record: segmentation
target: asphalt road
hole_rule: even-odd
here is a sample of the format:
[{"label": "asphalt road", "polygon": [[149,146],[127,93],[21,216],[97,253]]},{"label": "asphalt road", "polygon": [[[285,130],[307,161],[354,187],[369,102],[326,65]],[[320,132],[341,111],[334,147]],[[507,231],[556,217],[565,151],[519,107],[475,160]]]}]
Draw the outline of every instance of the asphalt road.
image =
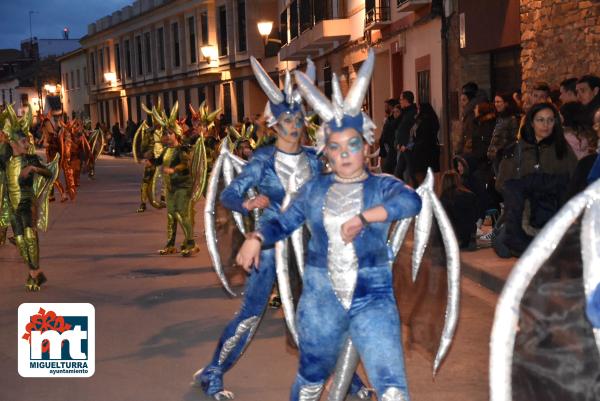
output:
[{"label": "asphalt road", "polygon": [[[96,182],[83,177],[79,195],[75,202],[52,204],[50,229],[41,235],[41,264],[49,280],[41,293],[25,293],[23,286],[27,273],[14,246],[5,244],[0,250],[0,401],[97,401],[176,401],[206,400],[200,390],[190,386],[191,375],[209,360],[221,330],[239,306],[240,298],[229,298],[222,289],[211,267],[203,240],[202,203],[197,206],[196,232],[201,248],[200,254],[186,259],[176,255],[159,257],[156,252],[165,243],[165,211],[150,209],[141,215],[135,212],[139,202],[139,184],[142,168],[128,158],[118,159],[104,157],[98,164]],[[17,370],[17,307],[24,302],[90,302],[96,307],[96,372],[92,378],[21,378]],[[455,342],[438,375],[433,380],[431,359],[421,347],[407,344],[406,359],[412,401],[442,400],[479,401],[488,400],[487,377],[488,347],[495,295],[464,278],[461,314]],[[268,310],[254,340],[244,356],[226,376],[226,384],[239,401],[282,401],[287,399],[297,366],[297,353],[287,345],[284,323],[280,310]],[[227,272],[239,293],[245,276],[233,269]]]}]

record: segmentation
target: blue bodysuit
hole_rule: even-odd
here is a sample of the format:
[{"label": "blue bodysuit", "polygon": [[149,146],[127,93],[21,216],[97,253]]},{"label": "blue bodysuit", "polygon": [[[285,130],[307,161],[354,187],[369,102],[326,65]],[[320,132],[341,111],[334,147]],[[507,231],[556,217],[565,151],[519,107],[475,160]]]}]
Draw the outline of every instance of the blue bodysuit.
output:
[{"label": "blue bodysuit", "polygon": [[[297,325],[299,338],[300,366],[290,397],[292,401],[315,401],[319,399],[324,383],[334,370],[338,356],[346,339],[350,337],[362,360],[370,381],[377,393],[379,401],[407,401],[409,397],[407,387],[401,341],[401,326],[392,284],[391,251],[387,245],[387,235],[391,221],[414,216],[421,210],[421,200],[418,194],[396,178],[385,175],[368,175],[365,180],[351,183],[338,182],[333,174],[317,176],[304,186],[286,211],[264,223],[258,231],[264,240],[263,246],[268,246],[288,236],[301,225],[306,224],[311,233],[304,275],[303,288],[297,311]],[[388,213],[387,222],[368,224],[349,245],[341,240],[341,225],[359,212],[382,205]],[[263,265],[262,258],[259,273],[270,264]]]}]

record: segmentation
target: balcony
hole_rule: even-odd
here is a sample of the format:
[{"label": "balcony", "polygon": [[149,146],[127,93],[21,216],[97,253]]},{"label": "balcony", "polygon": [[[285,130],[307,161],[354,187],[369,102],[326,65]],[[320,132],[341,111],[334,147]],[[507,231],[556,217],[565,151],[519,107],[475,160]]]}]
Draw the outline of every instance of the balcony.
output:
[{"label": "balcony", "polygon": [[385,26],[390,24],[391,20],[390,15],[391,15],[389,5],[378,7],[374,7],[370,9],[365,11],[365,24],[364,22],[365,31],[375,29],[380,29]]},{"label": "balcony", "polygon": [[311,29],[307,29],[289,43],[281,47],[280,52],[280,60],[301,61],[305,60],[307,56],[315,57],[348,41],[351,35],[351,30],[350,19],[334,19],[330,20],[323,20],[315,24]]},{"label": "balcony", "polygon": [[431,0],[397,0],[397,5],[398,11],[403,12],[408,12],[417,10],[421,8],[430,4],[431,4]]}]

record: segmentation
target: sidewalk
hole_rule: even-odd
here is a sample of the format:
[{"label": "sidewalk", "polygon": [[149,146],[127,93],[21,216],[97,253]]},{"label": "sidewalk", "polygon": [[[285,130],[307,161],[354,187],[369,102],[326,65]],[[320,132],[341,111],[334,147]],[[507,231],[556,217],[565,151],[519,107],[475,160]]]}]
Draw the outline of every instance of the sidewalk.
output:
[{"label": "sidewalk", "polygon": [[461,252],[460,256],[461,260],[462,274],[466,277],[480,285],[498,294],[502,291],[504,284],[517,260],[516,258],[504,259],[497,256],[492,248],[489,247],[469,252]]}]

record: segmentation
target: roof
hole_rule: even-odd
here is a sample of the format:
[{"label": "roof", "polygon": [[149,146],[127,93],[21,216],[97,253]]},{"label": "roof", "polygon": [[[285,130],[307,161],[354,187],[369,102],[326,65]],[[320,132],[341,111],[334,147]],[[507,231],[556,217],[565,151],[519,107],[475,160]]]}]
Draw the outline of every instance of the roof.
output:
[{"label": "roof", "polygon": [[16,49],[0,49],[0,63],[2,63],[19,60],[24,58],[23,54],[20,50]]},{"label": "roof", "polygon": [[84,52],[84,49],[81,47],[78,48],[70,52],[56,58],[59,62],[64,60],[75,56],[79,54]]}]

